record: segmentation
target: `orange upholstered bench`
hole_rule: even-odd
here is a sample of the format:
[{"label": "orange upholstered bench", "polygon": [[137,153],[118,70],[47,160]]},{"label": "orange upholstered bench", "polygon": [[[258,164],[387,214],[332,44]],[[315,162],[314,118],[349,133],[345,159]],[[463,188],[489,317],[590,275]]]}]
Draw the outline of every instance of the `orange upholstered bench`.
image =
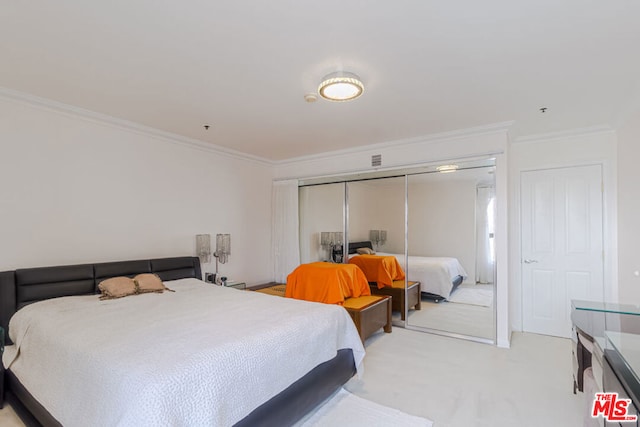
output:
[{"label": "orange upholstered bench", "polygon": [[[392,329],[391,321],[392,299],[390,296],[371,295],[345,299],[343,306],[350,315],[358,331],[363,343],[371,334],[382,327],[386,333],[390,333]],[[251,290],[258,292],[281,297],[285,296],[286,284],[269,284],[262,287],[257,287]]]},{"label": "orange upholstered bench", "polygon": [[392,298],[388,296],[371,295],[345,299],[343,307],[347,310],[354,322],[363,343],[369,336],[380,328],[384,328],[384,332],[391,333],[392,329],[391,320],[391,303]]}]

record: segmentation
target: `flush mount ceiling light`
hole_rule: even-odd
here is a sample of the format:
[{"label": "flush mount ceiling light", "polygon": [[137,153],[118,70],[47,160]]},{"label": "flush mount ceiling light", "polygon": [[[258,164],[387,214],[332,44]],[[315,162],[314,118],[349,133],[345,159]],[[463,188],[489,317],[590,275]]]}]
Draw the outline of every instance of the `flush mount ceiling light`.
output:
[{"label": "flush mount ceiling light", "polygon": [[318,89],[319,94],[324,98],[331,101],[347,101],[352,100],[358,97],[363,93],[364,87],[362,82],[358,76],[354,74],[346,72],[337,72],[325,76]]},{"label": "flush mount ceiling light", "polygon": [[441,173],[449,173],[454,172],[458,170],[459,166],[454,164],[449,164],[445,165],[442,165],[437,167],[436,170]]}]

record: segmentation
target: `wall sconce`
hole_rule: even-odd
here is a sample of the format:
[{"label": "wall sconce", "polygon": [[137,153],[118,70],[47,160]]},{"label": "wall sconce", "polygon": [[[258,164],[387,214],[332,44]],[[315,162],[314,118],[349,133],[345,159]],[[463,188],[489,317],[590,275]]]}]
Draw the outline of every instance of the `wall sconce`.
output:
[{"label": "wall sconce", "polygon": [[343,242],[343,232],[320,232],[321,240],[321,246],[326,249],[336,245],[341,245]]},{"label": "wall sconce", "polygon": [[321,232],[320,235],[320,244],[322,248],[327,249],[328,249],[331,244],[331,233],[329,232]]},{"label": "wall sconce", "polygon": [[343,232],[334,232],[332,238],[333,243],[332,247],[331,256],[332,261],[338,263],[343,263],[343,246],[344,236]]},{"label": "wall sconce", "polygon": [[386,241],[387,237],[387,231],[385,230],[370,230],[369,234],[370,240],[376,246],[376,250],[378,249],[379,245],[384,245]]},{"label": "wall sconce", "polygon": [[[227,262],[230,254],[230,234],[216,234],[216,250],[214,254],[216,258],[216,264],[219,262],[223,264]],[[217,264],[216,266],[216,274],[217,272]]]},{"label": "wall sconce", "polygon": [[197,234],[196,237],[196,251],[197,255],[200,259],[201,263],[209,263],[211,260],[211,236],[208,234]]},{"label": "wall sconce", "polygon": [[333,261],[333,251],[334,247],[343,245],[344,233],[342,232],[320,232],[320,243],[322,248],[329,251],[330,257]]}]

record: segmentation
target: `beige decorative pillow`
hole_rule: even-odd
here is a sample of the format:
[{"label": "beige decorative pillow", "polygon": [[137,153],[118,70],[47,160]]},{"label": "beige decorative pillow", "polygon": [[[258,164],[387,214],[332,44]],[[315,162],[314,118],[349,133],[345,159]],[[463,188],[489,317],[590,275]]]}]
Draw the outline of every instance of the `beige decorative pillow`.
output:
[{"label": "beige decorative pillow", "polygon": [[135,275],[134,280],[137,286],[139,293],[143,293],[156,292],[161,293],[165,290],[171,290],[166,288],[161,279],[155,274],[147,273]]},{"label": "beige decorative pillow", "polygon": [[365,247],[364,247],[356,249],[357,253],[361,255],[364,254],[374,255],[375,253],[372,249]]},{"label": "beige decorative pillow", "polygon": [[99,283],[98,287],[101,292],[100,300],[109,299],[121,298],[129,295],[133,295],[137,293],[137,287],[135,282],[133,279],[126,277],[113,277],[115,278],[106,279]]}]

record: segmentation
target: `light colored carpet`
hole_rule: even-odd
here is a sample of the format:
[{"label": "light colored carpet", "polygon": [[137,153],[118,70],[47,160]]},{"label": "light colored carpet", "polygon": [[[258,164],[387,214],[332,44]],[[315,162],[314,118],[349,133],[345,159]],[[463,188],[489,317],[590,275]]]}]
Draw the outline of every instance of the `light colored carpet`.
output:
[{"label": "light colored carpet", "polygon": [[361,427],[430,427],[434,424],[427,419],[407,414],[398,410],[363,399],[341,388],[329,401],[322,405],[318,410],[295,426],[302,427],[333,427],[338,426]]},{"label": "light colored carpet", "polygon": [[483,306],[484,307],[492,307],[494,298],[493,293],[493,285],[468,285],[460,285],[450,296],[448,300],[449,302],[462,304]]},{"label": "light colored carpet", "polygon": [[392,334],[376,333],[366,341],[365,371],[361,379],[353,378],[344,386],[348,391],[369,400],[432,420],[435,427],[537,427],[541,426],[564,427],[581,427],[585,409],[583,393],[574,396],[572,385],[571,341],[567,339],[514,332],[510,349],[417,332],[394,327]]}]

